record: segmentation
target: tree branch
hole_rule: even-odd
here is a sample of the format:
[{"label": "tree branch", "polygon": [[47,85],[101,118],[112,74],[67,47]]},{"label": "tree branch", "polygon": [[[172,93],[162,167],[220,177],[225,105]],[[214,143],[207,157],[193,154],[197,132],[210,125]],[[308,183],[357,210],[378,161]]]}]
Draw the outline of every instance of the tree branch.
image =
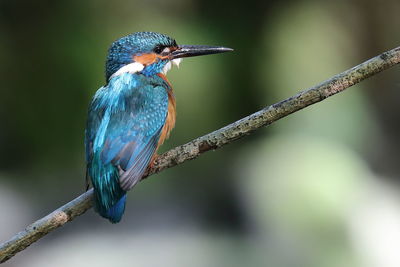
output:
[{"label": "tree branch", "polygon": [[[201,154],[207,151],[217,149],[255,131],[260,128],[268,125],[292,113],[323,100],[346,89],[351,86],[369,77],[400,63],[400,47],[397,47],[333,77],[319,84],[283,101],[267,107],[259,111],[229,125],[211,133],[196,139],[186,144],[177,147],[161,155],[156,161],[154,166],[144,177],[154,174],[166,169],[196,158]],[[90,190],[41,219],[28,226],[25,230],[17,234],[8,241],[0,245],[0,263],[5,262],[19,252],[23,250],[39,239],[55,229],[62,226],[76,217],[82,214],[92,207],[92,201],[93,189]]]}]

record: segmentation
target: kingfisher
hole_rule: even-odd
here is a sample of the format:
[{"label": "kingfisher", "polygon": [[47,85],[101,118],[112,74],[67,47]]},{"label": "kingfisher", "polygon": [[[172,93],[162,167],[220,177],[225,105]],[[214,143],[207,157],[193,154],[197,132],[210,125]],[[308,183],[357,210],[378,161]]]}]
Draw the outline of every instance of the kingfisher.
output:
[{"label": "kingfisher", "polygon": [[175,40],[163,34],[152,32],[137,32],[118,39],[109,48],[105,66],[105,72],[106,84],[96,92],[89,106],[85,136],[87,185],[91,181],[94,191],[94,210],[112,223],[116,223],[120,221],[124,212],[127,192],[139,182],[148,167],[152,165],[157,156],[156,151],[169,135],[170,131],[174,128],[176,117],[176,103],[171,84],[166,77],[166,73],[174,65],[179,66],[182,58],[233,51],[232,49],[218,46],[190,45],[178,45]]}]

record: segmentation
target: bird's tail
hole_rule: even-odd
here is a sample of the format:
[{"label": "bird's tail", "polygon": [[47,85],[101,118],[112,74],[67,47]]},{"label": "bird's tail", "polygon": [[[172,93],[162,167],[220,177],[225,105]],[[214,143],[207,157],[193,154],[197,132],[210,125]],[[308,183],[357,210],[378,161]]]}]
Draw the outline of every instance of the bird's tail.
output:
[{"label": "bird's tail", "polygon": [[110,207],[108,206],[109,207],[104,206],[102,202],[99,199],[96,193],[96,191],[94,195],[94,199],[95,211],[98,213],[103,217],[107,219],[111,222],[114,223],[118,223],[121,219],[124,213],[126,200],[126,193],[123,194],[119,200],[115,202],[115,204]]},{"label": "bird's tail", "polygon": [[123,214],[124,214],[126,199],[126,194],[124,194],[118,201],[117,203],[107,210],[99,211],[99,213],[102,217],[107,218],[110,222],[114,223],[118,223],[121,219]]},{"label": "bird's tail", "polygon": [[121,219],[125,209],[126,197],[126,191],[122,190],[119,184],[119,173],[118,169],[110,164],[105,165],[101,163],[99,155],[95,155],[92,162],[89,166],[89,174],[92,179],[92,183],[94,188],[94,205],[95,211],[99,213],[103,217],[109,219],[113,223],[118,223]]}]

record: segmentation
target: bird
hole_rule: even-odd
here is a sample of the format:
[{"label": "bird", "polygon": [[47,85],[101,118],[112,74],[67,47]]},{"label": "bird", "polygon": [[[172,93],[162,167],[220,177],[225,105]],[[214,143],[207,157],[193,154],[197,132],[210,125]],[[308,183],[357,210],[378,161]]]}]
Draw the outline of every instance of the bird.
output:
[{"label": "bird", "polygon": [[233,49],[219,46],[193,45],[178,45],[174,39],[164,34],[153,32],[136,32],[123,37],[113,42],[108,50],[105,66],[105,73],[106,83],[96,92],[89,105],[85,134],[86,166],[86,177],[87,189],[91,183],[94,193],[94,208],[97,213],[112,223],[119,223],[125,211],[126,195],[140,180],[148,167],[152,165],[157,156],[156,151],[169,135],[175,124],[176,116],[176,105],[174,93],[171,84],[165,76],[173,65],[179,66],[182,58],[233,51]]}]

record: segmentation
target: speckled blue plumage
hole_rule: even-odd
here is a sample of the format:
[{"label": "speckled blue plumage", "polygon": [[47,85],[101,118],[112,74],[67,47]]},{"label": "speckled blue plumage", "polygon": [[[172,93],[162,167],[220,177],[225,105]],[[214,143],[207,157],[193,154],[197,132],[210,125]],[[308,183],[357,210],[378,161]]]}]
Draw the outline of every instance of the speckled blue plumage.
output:
[{"label": "speckled blue plumage", "polygon": [[125,206],[126,191],[133,187],[140,179],[147,167],[157,147],[158,140],[168,112],[168,94],[169,86],[163,79],[156,75],[150,77],[140,74],[123,73],[110,79],[107,85],[99,89],[93,99],[89,108],[85,142],[86,148],[87,169],[93,185],[95,194],[95,209],[99,214],[115,223],[121,219]]}]

